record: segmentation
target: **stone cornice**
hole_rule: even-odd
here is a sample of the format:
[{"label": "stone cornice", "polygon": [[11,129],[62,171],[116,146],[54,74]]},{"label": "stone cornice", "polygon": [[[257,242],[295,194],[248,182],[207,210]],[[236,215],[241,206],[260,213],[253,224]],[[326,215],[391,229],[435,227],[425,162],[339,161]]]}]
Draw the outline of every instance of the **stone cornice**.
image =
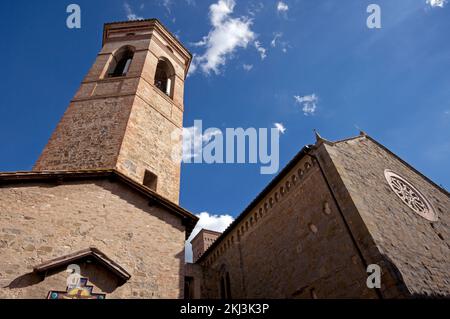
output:
[{"label": "stone cornice", "polygon": [[[152,36],[152,31],[156,30],[161,37],[171,45],[171,48],[175,49],[186,61],[185,66],[185,76],[186,76],[192,59],[192,55],[174,35],[157,19],[145,19],[147,20],[130,21],[107,23],[104,25],[103,38],[103,45],[108,42],[131,40],[150,39]],[[110,38],[109,36],[112,32],[119,31],[119,32],[123,31],[131,33],[141,31],[146,31],[150,31],[149,34],[142,35],[128,35],[124,37],[118,37]]]}]

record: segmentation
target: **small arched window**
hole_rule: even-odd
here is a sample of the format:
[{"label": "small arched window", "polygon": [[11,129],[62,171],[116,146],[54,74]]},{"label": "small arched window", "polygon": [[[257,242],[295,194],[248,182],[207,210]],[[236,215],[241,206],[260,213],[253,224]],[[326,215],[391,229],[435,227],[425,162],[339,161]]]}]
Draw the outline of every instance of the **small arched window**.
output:
[{"label": "small arched window", "polygon": [[232,298],[231,293],[231,286],[229,273],[227,271],[225,279],[226,285],[226,291],[227,299],[231,299]]},{"label": "small arched window", "polygon": [[221,299],[231,299],[231,287],[229,271],[221,275],[220,282],[220,295]]},{"label": "small arched window", "polygon": [[130,68],[134,55],[134,51],[135,51],[134,47],[129,46],[125,46],[118,50],[113,56],[108,72],[108,77],[116,77],[125,76],[128,72]]},{"label": "small arched window", "polygon": [[160,90],[170,97],[172,98],[175,73],[173,67],[169,62],[164,59],[159,59],[156,70],[155,77],[154,85]]}]

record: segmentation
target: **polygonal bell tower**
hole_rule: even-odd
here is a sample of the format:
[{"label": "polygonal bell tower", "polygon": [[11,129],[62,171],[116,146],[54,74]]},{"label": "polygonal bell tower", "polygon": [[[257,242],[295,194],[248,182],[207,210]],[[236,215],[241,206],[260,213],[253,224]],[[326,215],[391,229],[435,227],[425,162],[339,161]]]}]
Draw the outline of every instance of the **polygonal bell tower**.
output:
[{"label": "polygonal bell tower", "polygon": [[134,180],[147,186],[176,203],[179,199],[180,163],[173,160],[173,154],[180,143],[172,138],[174,131],[182,128],[184,83],[192,57],[186,48],[156,19],[104,24],[103,46],[94,64],[85,78],[34,167],[36,171],[99,169],[115,169]]}]

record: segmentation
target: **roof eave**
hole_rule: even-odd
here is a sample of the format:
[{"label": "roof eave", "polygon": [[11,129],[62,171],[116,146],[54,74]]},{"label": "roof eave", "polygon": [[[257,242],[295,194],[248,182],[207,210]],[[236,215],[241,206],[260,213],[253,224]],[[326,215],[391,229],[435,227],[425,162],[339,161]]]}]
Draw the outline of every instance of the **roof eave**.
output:
[{"label": "roof eave", "polygon": [[67,255],[56,258],[34,267],[33,271],[38,274],[44,274],[49,271],[63,267],[72,263],[78,260],[84,259],[89,257],[94,259],[113,273],[118,277],[124,282],[128,281],[132,276],[122,267],[116,263],[95,247],[92,247]]},{"label": "roof eave", "polygon": [[95,170],[56,171],[36,171],[8,172],[0,173],[0,185],[18,182],[45,182],[52,181],[58,184],[63,183],[68,180],[79,180],[95,178],[117,178],[118,180],[144,195],[150,198],[151,202],[158,204],[168,209],[168,211],[175,214],[182,219],[182,223],[186,228],[186,238],[188,238],[199,218],[188,211],[145,186],[140,184],[114,169],[97,169]]},{"label": "roof eave", "polygon": [[273,188],[277,183],[283,179],[296,164],[314,148],[314,145],[305,145],[294,157],[281,171],[257,196],[244,210],[230,225],[213,243],[198,259],[196,263],[202,262],[206,257],[220,242],[224,238],[244,219]]}]

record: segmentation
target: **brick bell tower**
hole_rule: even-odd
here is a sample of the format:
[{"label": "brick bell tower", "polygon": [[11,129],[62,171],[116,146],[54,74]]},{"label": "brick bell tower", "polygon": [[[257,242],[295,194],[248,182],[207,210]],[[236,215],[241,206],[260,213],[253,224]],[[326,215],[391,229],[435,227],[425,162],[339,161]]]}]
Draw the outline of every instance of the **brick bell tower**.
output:
[{"label": "brick bell tower", "polygon": [[115,169],[134,180],[151,188],[161,195],[178,204],[179,199],[180,163],[172,160],[173,148],[180,144],[172,139],[172,131],[182,128],[184,83],[192,57],[186,48],[156,19],[104,24],[103,46],[94,63],[44,149],[33,170],[40,171],[97,169]]}]

